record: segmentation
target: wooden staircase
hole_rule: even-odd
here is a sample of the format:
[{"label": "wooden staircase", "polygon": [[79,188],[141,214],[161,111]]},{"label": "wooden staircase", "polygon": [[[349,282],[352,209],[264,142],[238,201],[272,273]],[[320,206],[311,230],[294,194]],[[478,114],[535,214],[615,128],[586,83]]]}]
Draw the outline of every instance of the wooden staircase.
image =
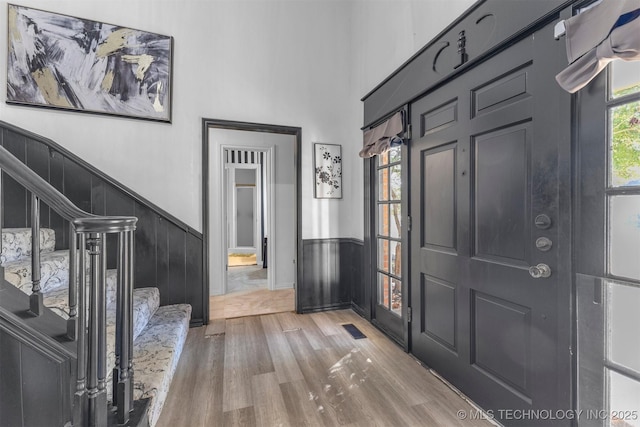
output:
[{"label": "wooden staircase", "polygon": [[[133,261],[134,234],[137,218],[92,215],[79,209],[54,188],[0,146],[0,169],[31,193],[31,229],[2,229],[0,264],[0,403],[0,425],[57,425],[64,426],[154,425],[159,416],[188,331],[192,308],[187,304],[160,306],[160,292],[155,287],[133,288]],[[57,237],[52,229],[41,229],[39,210],[41,201],[68,222],[70,249],[55,250]],[[117,249],[117,269],[106,269],[106,241],[115,242]],[[37,408],[47,401],[50,415],[43,424],[37,416],[44,416],[38,409],[33,412],[27,408]],[[46,394],[39,378],[48,379],[49,389]],[[41,377],[32,377],[28,372],[42,372]],[[15,351],[17,355],[7,355],[7,351]],[[25,364],[36,365],[24,370]]]}]

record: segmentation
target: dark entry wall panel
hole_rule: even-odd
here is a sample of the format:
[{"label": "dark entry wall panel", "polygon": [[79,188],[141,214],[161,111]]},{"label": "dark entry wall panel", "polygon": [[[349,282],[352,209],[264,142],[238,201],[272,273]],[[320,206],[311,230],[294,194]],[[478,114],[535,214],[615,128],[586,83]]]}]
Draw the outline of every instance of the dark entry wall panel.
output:
[{"label": "dark entry wall panel", "polygon": [[202,238],[192,232],[186,233],[186,272],[185,293],[185,301],[190,301],[193,313],[204,313],[205,305],[208,307],[209,301],[209,295],[205,295],[205,290],[200,286],[194,286],[194,284],[203,284],[202,245]]},{"label": "dark entry wall panel", "polygon": [[79,165],[69,159],[65,158],[64,167],[64,194],[75,204],[80,208],[84,210],[91,210],[92,206],[92,178],[91,174]]},{"label": "dark entry wall panel", "polygon": [[13,336],[4,331],[0,330],[0,364],[0,425],[13,426],[23,426],[21,414],[23,410],[23,402],[21,390],[22,386],[21,370],[19,364],[21,360],[21,354],[22,344]]},{"label": "dark entry wall panel", "polygon": [[[104,215],[123,216],[135,216],[135,202],[133,199],[126,197],[123,193],[119,192],[116,188],[106,183],[102,183],[101,188],[103,194],[100,198],[104,206]],[[117,268],[117,246],[118,248],[117,236],[113,235],[108,237],[107,263],[109,268]]]},{"label": "dark entry wall panel", "polygon": [[[47,147],[40,143],[36,144],[25,144],[26,154],[26,162],[29,167],[41,177],[47,181],[49,178],[49,160],[48,162],[49,151]],[[44,227],[49,227],[49,208],[46,204],[41,204],[40,209],[40,224]],[[31,198],[28,194],[27,203],[27,209],[31,211]]]},{"label": "dark entry wall panel", "polygon": [[[135,267],[135,282],[137,287],[141,287],[156,286],[158,273],[157,264],[157,250],[158,246],[157,233],[158,222],[157,217],[151,210],[136,202],[135,207],[134,214],[138,219],[134,245],[135,249],[134,255],[136,260]],[[145,262],[137,262],[141,259],[147,260]]]},{"label": "dark entry wall panel", "polygon": [[168,290],[165,290],[169,301],[185,301],[187,292],[186,269],[187,262],[186,259],[187,248],[186,246],[188,233],[185,233],[174,225],[168,222],[167,238],[169,251],[168,256],[169,263],[168,280]]},{"label": "dark entry wall panel", "polygon": [[11,323],[4,323],[4,319],[0,319],[0,374],[0,426],[22,427],[41,426],[63,426],[71,417],[69,402],[71,398],[71,373],[75,362],[57,353],[45,344],[25,331],[9,329]]},{"label": "dark entry wall panel", "polygon": [[[297,308],[299,312],[308,312],[351,307],[352,303],[352,294],[356,294],[360,298],[364,293],[364,284],[362,272],[363,243],[357,240],[345,238],[337,238],[333,239],[315,239],[303,240],[303,279],[297,288],[299,305]],[[353,301],[362,311],[365,307],[360,307],[359,301]],[[362,300],[363,305],[368,303]]]},{"label": "dark entry wall panel", "polygon": [[[2,200],[4,228],[21,227],[26,227],[29,216],[27,209],[27,191],[3,171],[2,176],[3,189],[2,194],[3,200]],[[13,155],[20,160],[26,162],[26,150],[20,136],[4,128],[2,134],[2,146],[6,149]],[[5,201],[11,201],[11,203],[5,203]]]},{"label": "dark entry wall panel", "polygon": [[[411,58],[390,76],[363,98],[364,104],[364,125],[368,126],[417,98],[429,90],[471,67],[479,60],[492,53],[493,49],[511,39],[515,40],[532,29],[542,24],[541,19],[552,12],[559,11],[571,3],[571,0],[504,1],[497,0],[480,0],[439,35]],[[460,66],[460,57],[457,50],[461,30],[465,32],[468,62]]]},{"label": "dark entry wall panel", "polygon": [[[202,235],[171,215],[104,174],[53,141],[7,123],[0,121],[0,144],[44,178],[81,209],[94,214],[136,216],[138,220],[134,241],[135,249],[135,287],[159,286],[162,305],[188,303],[192,305],[192,325],[202,324],[204,320],[204,298],[209,298],[203,294],[204,268]],[[30,194],[5,174],[3,174],[2,210],[3,214],[3,227],[26,227],[30,225]],[[57,249],[68,249],[69,225],[43,205],[41,216],[43,226],[55,229]],[[117,238],[108,237],[108,268],[116,267]]]},{"label": "dark entry wall panel", "polygon": [[[49,157],[49,183],[60,192],[63,192],[64,188],[64,157],[59,153],[51,151],[48,153]],[[67,222],[62,219],[56,212],[51,209],[49,213],[49,227],[55,230],[56,236],[56,249],[69,248],[69,235],[68,237],[69,226]]]}]

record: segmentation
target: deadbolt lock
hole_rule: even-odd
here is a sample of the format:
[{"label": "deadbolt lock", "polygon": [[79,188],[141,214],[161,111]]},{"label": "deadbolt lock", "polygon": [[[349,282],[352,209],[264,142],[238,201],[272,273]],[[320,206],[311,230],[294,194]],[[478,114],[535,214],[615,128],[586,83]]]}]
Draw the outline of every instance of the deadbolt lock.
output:
[{"label": "deadbolt lock", "polygon": [[535,243],[538,250],[545,252],[550,250],[552,246],[552,242],[549,238],[545,237],[539,237],[536,241]]},{"label": "deadbolt lock", "polygon": [[551,220],[550,217],[544,214],[539,214],[541,215],[536,216],[534,222],[535,226],[539,229],[546,229],[550,228],[551,224]]}]

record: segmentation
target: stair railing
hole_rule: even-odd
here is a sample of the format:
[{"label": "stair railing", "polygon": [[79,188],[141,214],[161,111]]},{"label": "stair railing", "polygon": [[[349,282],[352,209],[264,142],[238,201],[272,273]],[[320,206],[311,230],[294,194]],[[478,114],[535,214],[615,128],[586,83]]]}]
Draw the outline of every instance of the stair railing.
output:
[{"label": "stair railing", "polygon": [[[62,194],[0,145],[0,169],[31,193],[32,270],[32,290],[28,311],[34,316],[40,316],[44,310],[41,286],[40,255],[40,203],[44,202],[70,224],[69,239],[69,317],[67,325],[67,335],[77,343],[77,372],[72,414],[74,426],[107,426],[108,408],[106,384],[107,367],[106,348],[106,234],[118,235],[118,279],[116,303],[116,365],[113,371],[113,406],[117,408],[117,422],[122,425],[128,422],[133,406],[133,274],[134,268],[133,249],[134,233],[137,221],[137,217],[113,216],[99,216],[81,210]],[[0,196],[6,196],[3,191],[2,174],[0,174]]]}]

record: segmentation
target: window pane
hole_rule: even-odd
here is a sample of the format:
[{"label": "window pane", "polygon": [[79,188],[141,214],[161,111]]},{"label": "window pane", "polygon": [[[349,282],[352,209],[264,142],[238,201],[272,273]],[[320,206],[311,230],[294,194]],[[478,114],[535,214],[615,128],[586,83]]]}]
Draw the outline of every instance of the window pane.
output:
[{"label": "window pane", "polygon": [[625,196],[613,196],[610,200],[609,233],[609,253],[610,273],[618,276],[640,280],[640,257],[638,254],[638,248],[640,248],[640,196],[631,195]]},{"label": "window pane", "polygon": [[391,307],[390,306],[390,277],[379,273],[378,276],[378,304],[382,305],[387,308]]},{"label": "window pane", "polygon": [[611,139],[610,146],[610,168],[611,172],[610,182],[612,186],[635,186],[640,185],[640,102],[633,102],[611,109],[610,114]]},{"label": "window pane", "polygon": [[385,201],[389,200],[389,168],[385,168],[378,171],[378,184],[379,192],[378,201]]},{"label": "window pane", "polygon": [[389,272],[389,241],[384,239],[378,239],[378,265],[377,267],[379,271]]},{"label": "window pane", "polygon": [[401,228],[402,222],[401,207],[401,203],[394,203],[390,205],[390,236],[396,238],[401,238]]},{"label": "window pane", "polygon": [[377,220],[378,224],[378,234],[384,236],[389,236],[390,232],[389,204],[378,204],[378,216]]},{"label": "window pane", "polygon": [[[608,425],[613,426],[636,427],[640,427],[640,399],[637,397],[640,396],[640,382],[612,371],[609,371],[610,386],[609,395],[609,406],[612,417],[609,421]],[[614,418],[615,415],[621,415],[616,417]]]},{"label": "window pane", "polygon": [[379,167],[385,165],[389,163],[389,156],[388,152],[386,152],[379,155],[378,156]]},{"label": "window pane", "polygon": [[401,254],[401,243],[393,241],[390,244],[390,273],[399,277],[401,276],[401,263],[402,259]]},{"label": "window pane", "polygon": [[401,189],[402,185],[401,166],[397,165],[391,167],[390,176],[390,200],[401,200]]},{"label": "window pane", "polygon": [[[615,283],[609,283],[607,287],[608,289],[608,325],[607,323],[609,350],[609,356],[610,360],[624,367],[640,372],[640,334],[636,333],[640,323],[640,312],[637,307],[640,307],[640,287],[631,286]],[[638,396],[640,402],[640,393]]]},{"label": "window pane", "polygon": [[391,278],[391,311],[400,316],[402,315],[402,284],[401,280]]},{"label": "window pane", "polygon": [[640,92],[640,62],[624,61],[614,61],[611,65],[611,84],[612,98],[615,98],[634,93]]},{"label": "window pane", "polygon": [[401,160],[401,146],[397,146],[392,148],[391,148],[388,153],[389,153],[389,162],[391,163],[400,162]]}]

